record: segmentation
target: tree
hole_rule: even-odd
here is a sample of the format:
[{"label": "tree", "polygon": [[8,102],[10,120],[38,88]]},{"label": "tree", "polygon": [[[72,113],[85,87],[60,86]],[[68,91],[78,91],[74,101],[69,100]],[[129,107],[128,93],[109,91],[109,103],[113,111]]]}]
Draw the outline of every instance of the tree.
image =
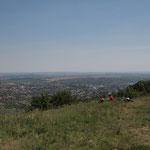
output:
[{"label": "tree", "polygon": [[42,94],[38,96],[33,97],[31,103],[30,102],[31,106],[31,109],[36,109],[36,108],[40,109],[45,110],[45,109],[56,108],[60,106],[62,106],[67,104],[71,104],[78,101],[77,100],[76,98],[72,96],[70,91],[61,91],[63,92],[58,92],[55,94],[54,95]]},{"label": "tree", "polygon": [[51,102],[52,100],[52,96],[51,96],[47,94],[41,94],[41,95],[33,97],[31,103],[31,108],[34,109],[38,108],[44,110],[44,109],[48,109],[53,107]]},{"label": "tree", "polygon": [[70,104],[76,101],[74,97],[72,96],[70,91],[63,91],[61,92],[57,92],[54,96],[53,94],[52,102],[55,107],[61,106],[66,104]]}]

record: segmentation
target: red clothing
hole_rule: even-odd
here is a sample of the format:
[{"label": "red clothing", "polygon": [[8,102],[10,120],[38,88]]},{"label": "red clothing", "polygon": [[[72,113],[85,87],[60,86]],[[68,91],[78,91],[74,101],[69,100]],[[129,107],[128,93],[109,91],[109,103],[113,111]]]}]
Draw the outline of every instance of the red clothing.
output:
[{"label": "red clothing", "polygon": [[109,100],[114,100],[113,96],[109,96]]}]

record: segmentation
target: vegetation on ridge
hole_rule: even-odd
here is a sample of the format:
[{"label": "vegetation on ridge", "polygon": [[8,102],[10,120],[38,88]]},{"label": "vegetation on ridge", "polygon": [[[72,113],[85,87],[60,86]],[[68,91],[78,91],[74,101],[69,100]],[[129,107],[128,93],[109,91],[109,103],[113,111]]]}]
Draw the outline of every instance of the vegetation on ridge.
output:
[{"label": "vegetation on ridge", "polygon": [[0,116],[0,149],[3,150],[56,150],[60,149],[65,150],[89,150],[93,149],[110,150],[150,150],[150,97],[142,97],[137,99],[136,99],[134,103],[125,103],[121,101],[107,102],[99,104],[94,100],[87,103],[83,103],[79,102],[78,104],[70,105],[62,107],[59,109],[52,109],[45,111],[36,110],[28,113],[2,114]]},{"label": "vegetation on ridge", "polygon": [[38,96],[33,97],[32,99],[30,108],[29,108],[30,110],[37,109],[37,108],[40,109],[44,110],[52,108],[57,108],[64,105],[69,105],[73,103],[77,102],[77,101],[76,97],[72,96],[70,91],[61,91],[59,92],[58,92],[55,94],[54,95],[42,94]]},{"label": "vegetation on ridge", "polygon": [[[70,92],[65,91],[63,92],[59,92],[54,95],[47,95],[47,94],[34,97],[31,102],[31,107],[33,110],[32,112],[6,113],[4,112],[0,114],[0,149],[3,150],[56,150],[60,149],[65,150],[69,149],[70,150],[85,150],[97,149],[112,150],[149,150],[150,148],[150,97],[140,97],[134,100],[134,103],[125,103],[122,101],[113,101],[111,102],[107,101],[104,103],[98,103],[96,99],[92,99],[92,100],[86,103],[82,103],[76,99],[72,97]],[[127,87],[120,96],[125,96],[134,97],[142,95],[149,95],[150,87],[150,81],[140,81],[134,85]],[[59,108],[60,109],[48,109],[51,108]],[[119,94],[120,90],[117,94]],[[40,111],[45,110],[47,111]]]},{"label": "vegetation on ridge", "polygon": [[140,81],[133,85],[129,86],[125,89],[124,90],[120,90],[116,93],[114,95],[118,97],[128,97],[133,98],[141,96],[150,95],[150,80],[148,81]]},{"label": "vegetation on ridge", "polygon": [[[53,108],[57,108],[64,105],[69,105],[78,101],[74,96],[72,96],[70,91],[60,91],[62,92],[58,92],[55,94],[54,95],[42,94],[38,96],[33,97],[31,103],[30,110],[37,109],[37,108],[40,109],[45,110]],[[116,97],[125,97],[136,98],[134,97],[149,95],[150,93],[150,81],[140,81],[135,84],[127,87],[127,88],[123,90],[119,90],[116,94],[115,92],[114,95]]]}]

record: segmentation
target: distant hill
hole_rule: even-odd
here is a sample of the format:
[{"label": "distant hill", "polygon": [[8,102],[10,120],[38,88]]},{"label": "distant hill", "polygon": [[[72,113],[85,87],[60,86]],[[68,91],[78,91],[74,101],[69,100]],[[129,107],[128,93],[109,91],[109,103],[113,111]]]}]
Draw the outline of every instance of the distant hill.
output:
[{"label": "distant hill", "polygon": [[126,89],[118,91],[118,93],[116,93],[116,96],[121,97],[128,97],[132,98],[146,95],[150,95],[150,80],[148,81],[140,81],[133,85],[128,86]]}]

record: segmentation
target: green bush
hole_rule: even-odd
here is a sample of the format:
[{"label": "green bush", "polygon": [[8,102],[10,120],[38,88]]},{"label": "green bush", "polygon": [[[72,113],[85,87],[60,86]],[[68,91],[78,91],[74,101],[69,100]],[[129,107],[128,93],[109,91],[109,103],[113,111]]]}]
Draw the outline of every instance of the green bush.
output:
[{"label": "green bush", "polygon": [[52,108],[56,108],[60,106],[66,105],[67,104],[71,104],[77,101],[75,97],[72,96],[70,91],[61,91],[63,92],[58,92],[55,94],[54,95],[42,94],[38,96],[33,97],[31,103],[31,111],[32,109],[36,109],[36,108],[44,110]]},{"label": "green bush", "polygon": [[132,97],[137,97],[138,96],[138,92],[134,89],[131,87],[127,87],[124,93],[124,96],[127,97],[134,98]]},{"label": "green bush", "polygon": [[54,95],[52,97],[52,102],[53,106],[57,107],[60,106],[67,104],[73,104],[71,103],[75,102],[75,98],[72,96],[70,91],[61,91],[63,92],[58,92]]},{"label": "green bush", "polygon": [[119,90],[117,94],[117,97],[128,97],[132,98],[140,96],[149,95],[150,93],[150,81],[140,81],[136,83],[136,84],[129,86],[124,90]]},{"label": "green bush", "polygon": [[47,94],[41,94],[41,95],[33,97],[31,103],[31,108],[34,109],[38,108],[39,109],[48,109],[53,107],[52,104],[52,96]]}]

